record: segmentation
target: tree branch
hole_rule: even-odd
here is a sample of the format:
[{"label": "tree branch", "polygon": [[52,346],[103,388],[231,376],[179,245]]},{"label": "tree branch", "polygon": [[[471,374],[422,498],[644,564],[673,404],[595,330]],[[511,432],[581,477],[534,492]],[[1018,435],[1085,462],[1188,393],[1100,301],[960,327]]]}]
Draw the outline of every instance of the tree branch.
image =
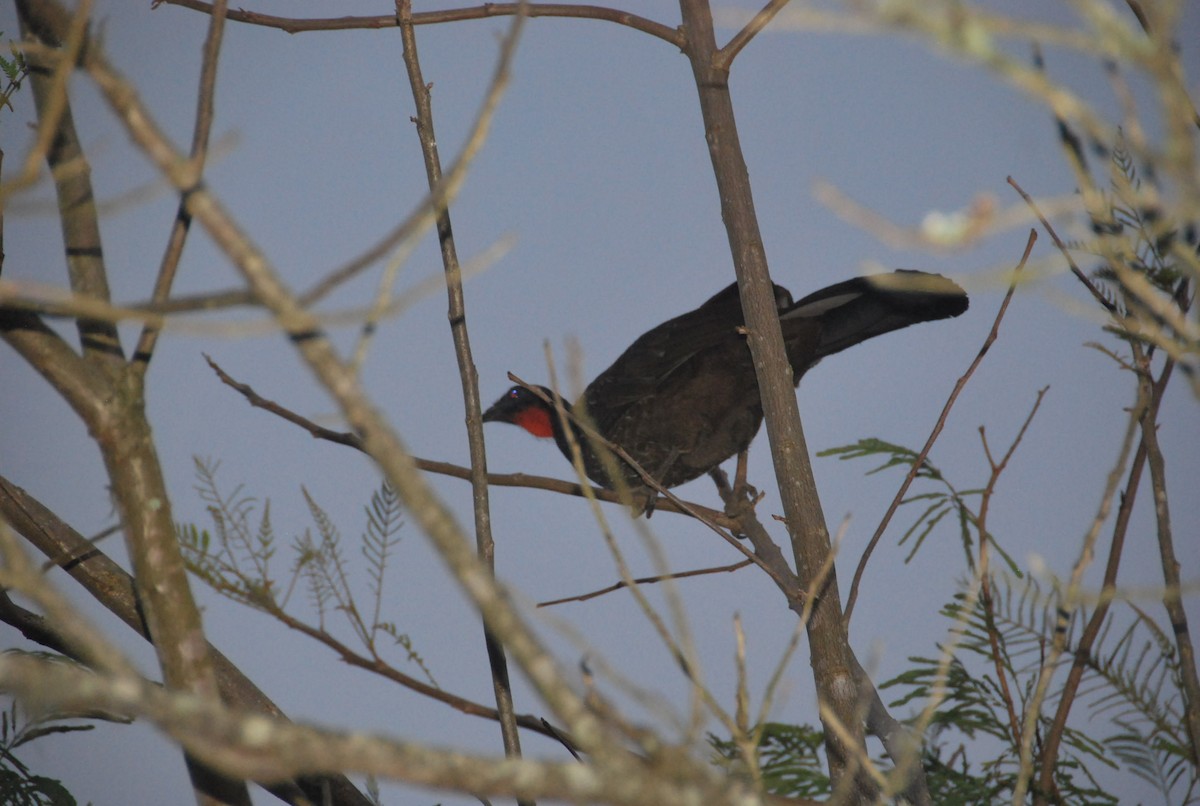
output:
[{"label": "tree branch", "polygon": [[[654,584],[668,580],[673,580],[713,574],[734,572],[751,564],[752,560],[746,559],[729,565],[638,578],[631,580],[636,584]],[[623,580],[601,589],[582,594],[537,603],[537,607],[547,607],[572,602],[584,602],[631,586]]]},{"label": "tree branch", "polygon": [[733,38],[714,55],[713,68],[728,72],[734,59],[758,33],[762,31],[790,0],[770,0],[767,4],[755,14],[747,24],[735,34]]},{"label": "tree branch", "polygon": [[[69,22],[61,18],[55,22],[65,25],[65,30],[30,23],[30,19],[39,16],[28,8],[28,0],[18,0],[17,4],[22,31],[27,37],[35,33],[49,47],[61,49],[57,62],[46,60],[43,53],[31,51],[27,54],[33,92],[40,123],[39,142],[45,143],[45,158],[54,182],[70,284],[75,293],[107,303],[112,301],[104,265],[100,232],[88,162],[79,142],[66,92],[66,81],[76,58],[87,42],[86,27],[89,3],[82,3]],[[80,320],[76,323],[85,359],[114,367],[124,359],[116,327],[106,321]],[[30,157],[35,159],[39,151],[35,147]]]},{"label": "tree branch", "polygon": [[601,802],[625,806],[638,806],[650,802],[663,806],[752,802],[738,782],[718,775],[711,767],[694,765],[677,756],[626,764],[621,775],[573,760],[557,763],[483,757],[373,736],[314,729],[258,715],[243,715],[217,702],[158,687],[135,676],[116,678],[24,656],[4,655],[0,657],[0,684],[20,698],[35,698],[47,708],[101,707],[122,715],[149,720],[198,757],[233,776],[261,780],[281,780],[300,774],[319,774],[342,770],[397,779],[424,786],[470,792],[478,796],[507,795],[523,798],[549,797],[576,802]]},{"label": "tree branch", "polygon": [[[545,17],[588,19],[610,22],[647,33],[682,49],[685,40],[679,30],[629,12],[600,6],[544,3],[488,3],[481,6],[413,13],[410,19],[414,25],[435,24],[522,14],[530,18]],[[389,28],[398,25],[396,15],[310,19],[287,18],[235,9],[228,14],[229,20],[278,29],[292,34],[312,31]],[[212,13],[212,5],[201,0],[157,0],[155,4],[176,5],[204,13]]]},{"label": "tree branch", "polygon": [[[251,406],[262,409],[302,428],[315,438],[346,446],[365,452],[362,440],[355,434],[326,428],[259,394],[250,386],[231,377],[207,354],[206,359],[221,381],[242,395]],[[620,496],[612,490],[591,486],[586,492],[582,483],[523,473],[502,474],[489,472],[486,477],[489,485],[547,490],[576,497],[593,497],[611,503],[623,503]],[[683,514],[728,530],[738,530],[739,521],[713,509],[695,503],[674,501],[664,497],[656,502],[655,511]],[[471,480],[471,469],[458,465],[413,456],[413,463],[421,470],[466,480]]]},{"label": "tree branch", "polygon": [[[488,492],[486,450],[483,436],[478,374],[474,363],[466,320],[466,303],[448,203],[437,208],[437,228],[448,299],[448,319],[459,372],[465,414],[470,463],[476,549],[482,562],[493,574],[495,569],[495,546],[492,533]],[[423,77],[418,53],[410,0],[396,0],[404,60],[416,111],[415,124],[431,193],[442,182],[442,168],[437,146],[430,90]],[[504,646],[485,622],[483,630],[505,755],[514,758],[521,758],[521,746]],[[497,70],[489,89],[487,109],[494,110],[507,85],[509,76],[507,70]],[[507,64],[516,46],[525,16],[519,12],[504,43],[506,52],[500,63]],[[481,142],[487,136],[485,128],[476,134]],[[490,120],[491,114],[483,114],[481,120]],[[520,806],[529,806],[528,802],[519,801]]]},{"label": "tree branch", "polygon": [[[801,425],[790,365],[786,356],[765,251],[757,223],[747,169],[739,141],[726,70],[717,66],[715,36],[708,0],[679,0],[688,45],[685,50],[693,70],[710,154],[745,315],[747,339],[758,373],[759,388],[769,442],[796,563],[796,575],[803,589],[814,580],[832,548],[817,492]],[[862,723],[857,714],[859,702],[853,672],[853,661],[840,604],[836,574],[828,574],[823,589],[810,591],[817,599],[806,624],[819,703],[849,730],[847,744],[826,724],[825,738],[833,787],[836,792],[855,759],[866,757]],[[853,802],[874,800],[875,786],[867,778],[855,776],[859,782]],[[787,596],[794,610],[800,596]]]},{"label": "tree branch", "polygon": [[[227,0],[216,0],[213,7],[208,34],[204,47],[190,159],[194,162],[196,182],[202,181],[213,117],[217,66],[227,9]],[[169,236],[151,298],[152,303],[157,304],[168,299],[191,224],[191,215],[187,212],[185,201],[181,199]],[[160,330],[148,324],[143,329],[134,352],[135,365],[144,373],[155,348]]]}]

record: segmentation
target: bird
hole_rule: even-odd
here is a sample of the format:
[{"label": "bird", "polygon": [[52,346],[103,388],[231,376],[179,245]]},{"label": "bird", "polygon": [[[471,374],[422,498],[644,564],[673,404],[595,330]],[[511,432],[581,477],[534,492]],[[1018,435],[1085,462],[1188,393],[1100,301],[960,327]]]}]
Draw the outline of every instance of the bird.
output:
[{"label": "bird", "polygon": [[[748,344],[738,284],[733,283],[693,310],[670,319],[640,336],[603,372],[588,385],[577,403],[571,404],[547,387],[512,386],[483,413],[483,421],[515,424],[537,437],[552,438],[569,461],[572,455],[568,427],[581,452],[585,475],[603,487],[653,495],[639,471],[604,447],[604,439],[622,449],[663,488],[671,488],[717,470],[729,457],[743,456],[761,426],[763,415],[757,378]],[[822,359],[874,337],[919,323],[957,317],[969,308],[968,294],[953,281],[939,274],[903,269],[888,273],[858,277],[831,285],[794,302],[790,291],[773,283],[775,301],[794,384]],[[558,407],[570,413],[565,425]],[[602,439],[589,437],[587,427]]]}]

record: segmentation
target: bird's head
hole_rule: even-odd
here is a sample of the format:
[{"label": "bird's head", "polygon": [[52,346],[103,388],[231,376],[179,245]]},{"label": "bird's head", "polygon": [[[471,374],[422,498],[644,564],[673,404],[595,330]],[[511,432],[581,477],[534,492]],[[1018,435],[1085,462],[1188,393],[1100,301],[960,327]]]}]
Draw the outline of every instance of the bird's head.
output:
[{"label": "bird's head", "polygon": [[[485,411],[482,418],[484,422],[504,422],[519,426],[535,436],[546,438],[555,436],[555,425],[558,415],[553,405],[528,388],[521,386],[513,386]],[[544,387],[537,387],[550,400],[555,400],[555,395],[551,390]]]}]

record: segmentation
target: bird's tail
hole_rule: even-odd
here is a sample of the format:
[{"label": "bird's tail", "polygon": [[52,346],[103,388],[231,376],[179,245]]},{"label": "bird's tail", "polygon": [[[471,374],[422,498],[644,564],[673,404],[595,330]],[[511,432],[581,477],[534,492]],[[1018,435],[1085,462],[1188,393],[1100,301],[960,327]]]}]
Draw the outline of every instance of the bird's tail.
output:
[{"label": "bird's tail", "polygon": [[969,302],[966,292],[954,282],[940,275],[910,270],[898,270],[891,273],[856,278],[836,284],[806,296],[779,315],[787,333],[787,322],[817,319],[820,323],[819,336],[810,365],[822,358],[874,337],[918,323],[958,316],[967,310]]}]

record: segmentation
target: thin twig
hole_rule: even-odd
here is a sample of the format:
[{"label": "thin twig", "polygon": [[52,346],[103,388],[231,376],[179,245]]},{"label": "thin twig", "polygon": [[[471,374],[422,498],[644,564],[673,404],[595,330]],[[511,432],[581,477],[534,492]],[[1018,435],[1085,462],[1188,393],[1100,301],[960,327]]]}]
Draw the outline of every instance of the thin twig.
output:
[{"label": "thin twig", "polygon": [[1017,286],[1020,273],[1028,260],[1037,238],[1036,231],[1031,230],[1022,256],[1013,273],[1013,278],[998,310],[991,328],[980,349],[964,373],[955,384],[924,446],[912,464],[905,478],[863,552],[852,580],[845,609],[845,619],[848,626],[855,605],[860,584],[868,561],[941,432],[958,397],[999,335],[999,328]]},{"label": "thin twig", "polygon": [[979,558],[980,602],[984,609],[987,634],[997,681],[1009,720],[1009,726],[1014,746],[1020,741],[1020,728],[1017,705],[1011,692],[1001,655],[1000,639],[995,622],[995,608],[990,579],[990,535],[987,528],[987,518],[996,485],[1036,414],[1049,387],[1044,387],[1038,391],[1035,402],[1005,454],[998,463],[993,460],[988,448],[985,429],[980,426],[980,434],[990,466],[989,477],[981,497],[981,502],[976,521],[979,537]]},{"label": "thin twig", "polygon": [[[194,164],[196,181],[202,181],[213,120],[217,67],[227,10],[227,0],[216,0],[210,19],[210,24],[204,47],[197,102],[197,107],[190,157]],[[185,199],[181,197],[168,239],[152,294],[152,302],[162,302],[169,297],[191,224],[191,215],[187,212]],[[147,325],[143,329],[131,360],[144,372],[154,351],[161,329]],[[183,190],[183,197],[190,191]]]},{"label": "thin twig", "polygon": [[[653,584],[668,580],[680,579],[713,574],[734,572],[749,565],[753,562],[747,558],[738,562],[727,565],[666,574],[635,578],[633,582],[639,585],[646,584]],[[553,606],[571,602],[584,602],[630,586],[623,580],[604,588],[578,595],[540,602],[536,606],[540,608]]]},{"label": "thin twig", "polygon": [[[553,17],[587,19],[611,22],[649,34],[680,48],[684,47],[684,39],[679,30],[623,10],[590,5],[539,3],[489,3],[481,6],[414,13],[411,20],[414,25],[432,24],[517,15],[523,6],[527,17]],[[391,28],[397,25],[396,15],[311,19],[289,18],[240,10],[229,12],[229,19],[254,25],[279,29],[288,33],[300,33],[312,31]],[[175,5],[210,14],[213,6],[200,0],[157,0],[156,4]]]},{"label": "thin twig", "polygon": [[1142,418],[1141,426],[1151,481],[1151,490],[1154,506],[1156,534],[1164,580],[1162,601],[1171,626],[1179,661],[1178,674],[1183,695],[1184,719],[1191,744],[1190,759],[1193,765],[1200,764],[1200,679],[1187,611],[1182,602],[1182,584],[1170,513],[1165,459],[1158,437],[1158,410],[1162,400],[1163,387],[1174,362],[1167,358],[1162,385],[1152,383],[1148,375],[1149,361],[1140,345],[1133,343],[1135,359],[1145,372],[1139,376],[1141,385],[1148,388],[1150,400]]},{"label": "thin twig", "polygon": [[[950,211],[930,211],[917,225],[906,225],[895,221],[859,202],[830,182],[818,179],[813,186],[813,197],[837,216],[868,233],[881,242],[896,249],[941,252],[958,252],[974,247],[981,239],[1018,229],[1025,229],[1038,217],[1024,202],[1002,207],[991,194],[979,194],[964,207]],[[1077,193],[1041,200],[1042,207],[1050,215],[1073,213],[1080,207]]]},{"label": "thin twig", "polygon": [[[1073,661],[1059,694],[1055,713],[1043,738],[1039,755],[1040,784],[1043,789],[1053,781],[1053,773],[1069,715],[1078,694],[1080,684],[1092,660],[1091,652],[1107,619],[1117,592],[1116,585],[1130,520],[1140,487],[1146,459],[1146,444],[1144,435],[1130,464],[1126,482],[1120,496],[1120,501],[1110,540],[1104,576],[1097,602],[1072,651]],[[1159,401],[1175,364],[1169,360],[1155,385],[1154,398]]]},{"label": "thin twig", "polygon": [[[338,431],[324,427],[274,401],[260,395],[249,385],[234,379],[209,356],[204,356],[220,380],[243,396],[250,405],[268,412],[304,429],[314,438],[365,451],[362,439],[352,432]],[[489,473],[487,477],[489,485],[547,490],[576,497],[585,497],[585,485],[554,478],[522,473]],[[688,515],[703,521],[709,521],[721,528],[728,530],[738,530],[738,522],[715,510],[690,502],[681,506],[674,501],[662,500],[657,505],[656,511]],[[470,469],[460,465],[417,457],[412,457],[417,467],[422,470],[465,480],[470,480]],[[611,503],[622,503],[620,497],[613,491],[593,486],[589,488],[596,498]]]},{"label": "thin twig", "polygon": [[728,43],[714,54],[714,67],[719,70],[728,71],[736,57],[760,31],[764,29],[781,9],[787,4],[790,0],[771,0],[755,14],[753,18],[741,29],[731,39]]},{"label": "thin twig", "polygon": [[1065,590],[1061,593],[1053,639],[1045,650],[1037,672],[1036,684],[1026,701],[1019,747],[1019,770],[1012,802],[1023,802],[1031,782],[1034,760],[1035,733],[1038,729],[1042,707],[1050,690],[1051,681],[1066,648],[1067,628],[1076,611],[1082,605],[1084,573],[1094,560],[1095,547],[1100,531],[1110,515],[1116,493],[1133,449],[1133,440],[1149,401],[1139,388],[1138,400],[1130,411],[1128,422],[1118,450],[1118,455],[1107,476],[1095,516],[1085,535]]},{"label": "thin twig", "polygon": [[[334,651],[343,663],[370,672],[435,701],[445,704],[464,714],[480,717],[497,722],[501,720],[498,710],[457,695],[406,674],[378,657],[357,652],[325,630],[295,618],[281,609],[261,602],[259,608],[288,628],[307,636]],[[575,744],[564,730],[551,727],[543,718],[529,714],[513,714],[514,722],[521,727],[557,739],[570,748],[575,748]]]},{"label": "thin twig", "polygon": [[1060,239],[1055,230],[1032,197],[1010,176],[1005,179],[1016,191],[1035,213],[1043,227],[1067,262],[1071,271],[1084,286],[1098,303],[1110,314],[1116,315],[1117,311],[1115,306],[1097,287],[1092,281],[1079,267],[1072,257],[1066,244]]}]

